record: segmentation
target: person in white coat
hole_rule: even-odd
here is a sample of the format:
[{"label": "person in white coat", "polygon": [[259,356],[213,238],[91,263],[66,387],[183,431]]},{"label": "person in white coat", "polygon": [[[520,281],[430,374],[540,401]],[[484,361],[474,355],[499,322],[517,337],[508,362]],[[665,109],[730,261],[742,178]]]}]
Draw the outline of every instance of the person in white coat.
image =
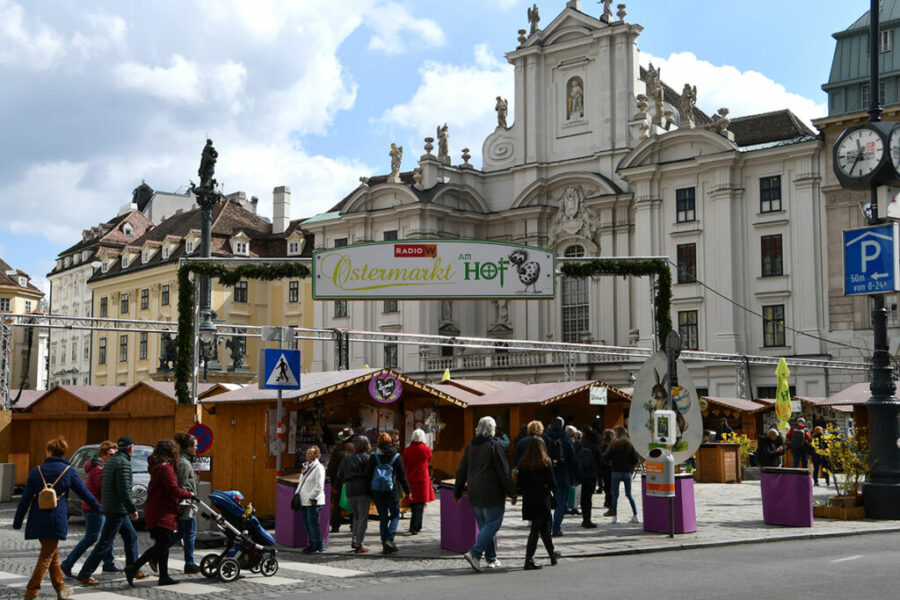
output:
[{"label": "person in white coat", "polygon": [[324,486],[325,482],[325,468],[319,460],[321,453],[317,446],[312,446],[306,450],[306,461],[302,467],[300,479],[295,492],[300,498],[302,520],[310,544],[302,551],[307,554],[322,552],[324,548],[319,521],[319,512],[325,504]]}]

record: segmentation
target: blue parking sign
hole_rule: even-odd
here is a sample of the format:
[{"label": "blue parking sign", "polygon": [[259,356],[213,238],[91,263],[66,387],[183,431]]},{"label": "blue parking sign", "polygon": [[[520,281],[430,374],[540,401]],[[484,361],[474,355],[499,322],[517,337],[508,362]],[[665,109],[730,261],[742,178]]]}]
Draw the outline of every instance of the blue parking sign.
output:
[{"label": "blue parking sign", "polygon": [[900,283],[900,246],[898,242],[900,227],[895,223],[853,230],[843,232],[844,256],[845,295],[866,295],[897,291]]}]

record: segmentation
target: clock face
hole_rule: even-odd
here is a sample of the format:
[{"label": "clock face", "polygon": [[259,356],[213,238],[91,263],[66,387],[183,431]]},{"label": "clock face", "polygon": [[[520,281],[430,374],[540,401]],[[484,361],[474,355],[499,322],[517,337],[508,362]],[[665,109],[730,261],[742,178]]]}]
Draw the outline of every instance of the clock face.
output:
[{"label": "clock face", "polygon": [[[836,150],[835,158],[837,167],[848,177],[856,179],[862,179],[874,173],[881,164],[885,156],[884,141],[878,132],[868,128],[861,128],[849,132],[840,143]],[[898,140],[898,150],[900,150],[900,140]]]},{"label": "clock face", "polygon": [[900,172],[900,127],[897,127],[892,130],[889,140],[889,152],[892,163],[896,171]]}]

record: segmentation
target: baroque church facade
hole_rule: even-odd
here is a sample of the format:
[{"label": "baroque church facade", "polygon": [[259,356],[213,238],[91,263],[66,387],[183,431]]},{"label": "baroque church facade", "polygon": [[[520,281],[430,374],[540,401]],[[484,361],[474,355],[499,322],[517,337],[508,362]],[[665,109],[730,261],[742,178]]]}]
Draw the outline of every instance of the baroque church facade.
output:
[{"label": "baroque church facade", "polygon": [[[696,87],[668,87],[658,69],[640,67],[638,41],[643,27],[626,21],[625,9],[595,17],[583,12],[581,2],[573,0],[547,26],[520,33],[518,47],[506,55],[515,72],[514,121],[507,124],[507,101],[497,98],[498,127],[483,141],[483,168],[450,160],[445,128],[438,129],[437,154],[431,137],[413,172],[401,173],[396,159],[389,175],[367,178],[330,211],[303,221],[319,248],[393,239],[464,238],[520,243],[553,250],[558,257],[667,257],[674,275],[672,318],[686,348],[733,354],[830,358],[826,341],[827,295],[824,211],[820,187],[824,165],[822,140],[788,110],[731,119],[726,108],[712,118],[696,108]],[[547,353],[502,349],[503,339],[518,339],[654,347],[651,280],[639,278],[605,277],[579,281],[558,276],[556,298],[551,301],[441,301],[315,302],[315,327],[497,338],[497,351],[386,344],[353,344],[349,367],[387,366],[424,377],[438,376],[448,367],[454,377],[552,381],[563,379],[564,358]],[[734,364],[691,362],[690,368],[700,391],[715,396],[774,396],[774,367],[754,364],[737,374]],[[606,358],[576,358],[575,379],[598,379],[623,387],[640,362],[613,356]],[[796,368],[792,382],[801,396],[826,396],[829,375],[822,369]],[[312,370],[336,368],[333,347],[317,344]]]}]

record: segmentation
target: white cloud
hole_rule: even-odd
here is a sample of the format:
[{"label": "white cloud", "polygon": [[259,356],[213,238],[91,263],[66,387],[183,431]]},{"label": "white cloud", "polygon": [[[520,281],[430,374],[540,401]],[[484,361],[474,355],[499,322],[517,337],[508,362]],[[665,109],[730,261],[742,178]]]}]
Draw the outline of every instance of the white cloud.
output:
[{"label": "white cloud", "polygon": [[65,55],[64,38],[56,31],[39,21],[30,25],[26,23],[24,8],[7,0],[0,0],[0,65],[21,66],[37,70],[44,70],[52,67]]},{"label": "white cloud", "polygon": [[475,158],[474,163],[480,162],[481,147],[485,139],[496,127],[495,103],[498,95],[509,99],[511,103],[509,121],[513,122],[513,98],[514,74],[511,66],[500,62],[490,51],[486,45],[481,44],[474,47],[475,65],[462,66],[445,64],[429,61],[420,68],[421,82],[413,97],[407,102],[390,108],[376,121],[380,124],[403,130],[412,130],[420,137],[411,145],[418,150],[422,147],[423,136],[434,136],[436,125],[447,122],[451,136],[451,155],[457,156],[461,148],[468,147]]},{"label": "white cloud", "polygon": [[436,22],[430,19],[413,17],[404,6],[391,2],[381,5],[375,6],[366,16],[365,21],[374,31],[369,43],[369,49],[384,51],[388,54],[398,54],[406,51],[404,40],[411,34],[419,38],[422,43],[429,46],[442,46],[447,42],[443,31]]},{"label": "white cloud", "polygon": [[732,118],[788,108],[811,127],[811,120],[826,115],[827,106],[786,90],[784,85],[776,82],[756,71],[741,71],[730,65],[716,65],[698,58],[692,52],[672,53],[666,60],[644,53],[640,54],[640,64],[645,67],[652,61],[655,66],[661,68],[661,79],[679,93],[686,81],[698,87],[697,106],[711,116],[721,107],[728,107]]},{"label": "white cloud", "polygon": [[185,58],[178,54],[171,56],[169,67],[152,67],[133,62],[126,62],[115,67],[113,71],[117,83],[121,88],[139,91],[167,101],[193,104],[202,100],[200,76],[200,70],[196,62]]}]

